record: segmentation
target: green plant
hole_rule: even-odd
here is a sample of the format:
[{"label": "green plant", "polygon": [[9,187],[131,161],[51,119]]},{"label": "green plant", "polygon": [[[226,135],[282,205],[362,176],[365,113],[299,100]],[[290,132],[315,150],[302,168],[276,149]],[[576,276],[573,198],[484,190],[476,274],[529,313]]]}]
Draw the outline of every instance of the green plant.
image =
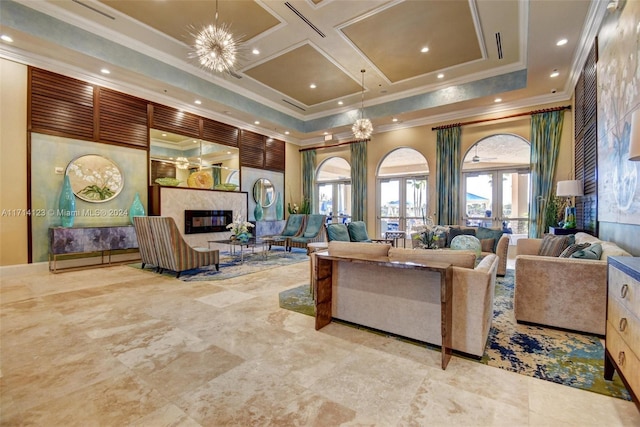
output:
[{"label": "green plant", "polygon": [[557,227],[562,219],[563,220],[565,203],[564,199],[551,194],[548,202],[545,208],[545,230],[549,227]]}]

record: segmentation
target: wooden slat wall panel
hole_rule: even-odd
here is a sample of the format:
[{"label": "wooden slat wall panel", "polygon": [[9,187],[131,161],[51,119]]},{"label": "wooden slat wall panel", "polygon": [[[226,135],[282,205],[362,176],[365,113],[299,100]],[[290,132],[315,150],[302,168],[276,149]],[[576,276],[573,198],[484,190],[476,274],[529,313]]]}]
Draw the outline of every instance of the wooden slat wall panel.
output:
[{"label": "wooden slat wall panel", "polygon": [[28,120],[28,131],[64,136],[87,140],[94,140],[94,87],[89,83],[35,68],[29,68],[30,73],[29,84],[30,98]]},{"label": "wooden slat wall panel", "polygon": [[242,130],[240,138],[240,160],[241,166],[244,166],[262,169],[264,168],[265,148],[264,136],[250,131]]},{"label": "wooden slat wall panel", "polygon": [[589,231],[594,235],[598,235],[597,206],[597,77],[596,71],[597,59],[597,43],[594,43],[585,62],[584,68],[576,85],[574,96],[575,100],[575,178],[583,180],[584,196],[576,198],[576,218],[577,228]]},{"label": "wooden slat wall panel", "polygon": [[148,130],[148,117],[147,110],[148,102],[142,99],[104,88],[99,88],[98,102],[99,108],[99,134],[98,138],[100,142],[112,142],[120,144],[130,145],[147,148],[149,139]]},{"label": "wooden slat wall panel", "polygon": [[189,113],[183,112],[177,109],[157,104],[153,104],[152,122],[149,126],[155,129],[163,130],[174,133],[193,137],[200,138],[200,117]]},{"label": "wooden slat wall panel", "polygon": [[208,141],[226,145],[236,147],[239,145],[239,136],[240,132],[238,128],[212,120],[204,118],[203,121],[203,130],[202,139]]},{"label": "wooden slat wall panel", "polygon": [[269,138],[266,140],[265,159],[265,169],[282,172],[284,172],[285,168],[285,142]]}]

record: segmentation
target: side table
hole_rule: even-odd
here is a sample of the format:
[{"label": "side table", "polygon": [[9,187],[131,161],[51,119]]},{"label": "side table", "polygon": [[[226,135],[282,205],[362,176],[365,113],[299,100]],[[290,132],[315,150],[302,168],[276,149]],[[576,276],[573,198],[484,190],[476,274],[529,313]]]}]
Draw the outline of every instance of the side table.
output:
[{"label": "side table", "polygon": [[399,247],[399,242],[402,241],[402,245],[404,249],[405,246],[406,232],[401,230],[397,230],[399,231],[386,231],[385,234],[385,239],[389,240],[393,240],[393,246],[398,247]]},{"label": "side table", "polygon": [[585,231],[583,230],[574,228],[572,229],[568,229],[557,227],[549,227],[549,233],[555,235],[569,235]]}]

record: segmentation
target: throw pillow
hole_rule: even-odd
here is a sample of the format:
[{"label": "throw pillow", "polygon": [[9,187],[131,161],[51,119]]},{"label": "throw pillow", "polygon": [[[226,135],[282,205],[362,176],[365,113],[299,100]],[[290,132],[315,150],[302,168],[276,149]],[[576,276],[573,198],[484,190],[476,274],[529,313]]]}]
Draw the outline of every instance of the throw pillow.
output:
[{"label": "throw pillow", "polygon": [[447,242],[446,247],[450,247],[451,245],[452,240],[457,236],[462,235],[468,235],[475,236],[475,229],[462,229],[459,227],[450,227],[447,236]]},{"label": "throw pillow", "polygon": [[367,231],[365,221],[353,221],[347,225],[349,237],[352,242],[366,242],[370,241]]},{"label": "throw pillow", "polygon": [[492,238],[488,239],[484,238],[486,239],[480,239],[482,252],[494,252],[494,245],[495,239]]},{"label": "throw pillow", "polygon": [[602,247],[600,243],[595,243],[582,250],[577,251],[570,256],[573,258],[599,260],[602,254]]},{"label": "throw pillow", "polygon": [[563,258],[567,258],[571,257],[572,254],[576,252],[584,249],[590,246],[590,244],[588,243],[583,243],[579,244],[572,244],[567,247],[560,255],[559,257]]},{"label": "throw pillow", "polygon": [[487,252],[496,252],[498,242],[502,236],[504,232],[501,230],[482,227],[478,227],[478,229],[476,232],[476,237],[482,241],[484,239],[494,239],[494,244],[492,250]]},{"label": "throw pillow", "polygon": [[544,234],[542,242],[538,255],[545,256],[558,257],[564,250],[569,244],[569,240],[568,236],[559,236],[548,234]]},{"label": "throw pillow", "polygon": [[332,223],[327,225],[327,232],[329,241],[350,241],[348,230],[346,225],[341,223]]}]

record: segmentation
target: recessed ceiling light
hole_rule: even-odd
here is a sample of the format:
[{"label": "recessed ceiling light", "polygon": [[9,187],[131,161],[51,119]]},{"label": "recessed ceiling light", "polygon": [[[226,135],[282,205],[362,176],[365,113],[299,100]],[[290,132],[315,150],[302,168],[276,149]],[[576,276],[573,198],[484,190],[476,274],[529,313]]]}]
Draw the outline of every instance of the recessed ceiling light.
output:
[{"label": "recessed ceiling light", "polygon": [[289,135],[291,133],[289,131],[285,131],[285,135]]},{"label": "recessed ceiling light", "polygon": [[196,105],[197,103],[198,105],[202,104],[202,101],[200,100],[196,100],[194,101]]},{"label": "recessed ceiling light", "polygon": [[258,120],[254,121],[254,124],[259,125],[260,123],[260,121],[256,121]]},{"label": "recessed ceiling light", "polygon": [[498,103],[502,101],[502,99],[500,98],[495,98],[494,101],[496,103]]},{"label": "recessed ceiling light", "polygon": [[168,135],[166,133],[162,133],[162,136],[165,137]]},{"label": "recessed ceiling light", "polygon": [[13,42],[13,39],[9,36],[4,34],[0,36],[0,40],[1,39],[6,42],[10,42],[9,43]]},{"label": "recessed ceiling light", "polygon": [[338,105],[342,105],[345,103],[342,101],[338,101]]},{"label": "recessed ceiling light", "polygon": [[444,74],[443,73],[439,73],[437,76],[438,79],[440,79],[444,78]]},{"label": "recessed ceiling light", "polygon": [[429,48],[425,46],[425,48],[424,46],[421,50],[421,53],[425,53],[429,51]]},{"label": "recessed ceiling light", "polygon": [[328,132],[326,131],[322,134],[327,135],[328,135]]},{"label": "recessed ceiling light", "polygon": [[198,142],[197,140],[193,140],[194,145],[195,143],[199,143]]},{"label": "recessed ceiling light", "polygon": [[108,69],[104,68],[103,68],[99,71],[103,74],[110,74],[110,71]]},{"label": "recessed ceiling light", "polygon": [[256,48],[255,47],[252,51],[253,54],[256,55],[260,54],[260,51]]},{"label": "recessed ceiling light", "polygon": [[396,117],[392,118],[392,122],[397,122],[398,120],[398,118],[394,118]]},{"label": "recessed ceiling light", "polygon": [[317,87],[315,83],[311,83],[310,86],[311,89],[315,89]]},{"label": "recessed ceiling light", "polygon": [[228,155],[232,153],[229,151],[227,151],[226,154],[228,154]]},{"label": "recessed ceiling light", "polygon": [[556,44],[558,46],[562,46],[566,44],[567,44],[568,40],[565,38],[558,40]]},{"label": "recessed ceiling light", "polygon": [[559,76],[559,73],[557,69],[555,69],[550,75],[551,78],[554,78]]}]

